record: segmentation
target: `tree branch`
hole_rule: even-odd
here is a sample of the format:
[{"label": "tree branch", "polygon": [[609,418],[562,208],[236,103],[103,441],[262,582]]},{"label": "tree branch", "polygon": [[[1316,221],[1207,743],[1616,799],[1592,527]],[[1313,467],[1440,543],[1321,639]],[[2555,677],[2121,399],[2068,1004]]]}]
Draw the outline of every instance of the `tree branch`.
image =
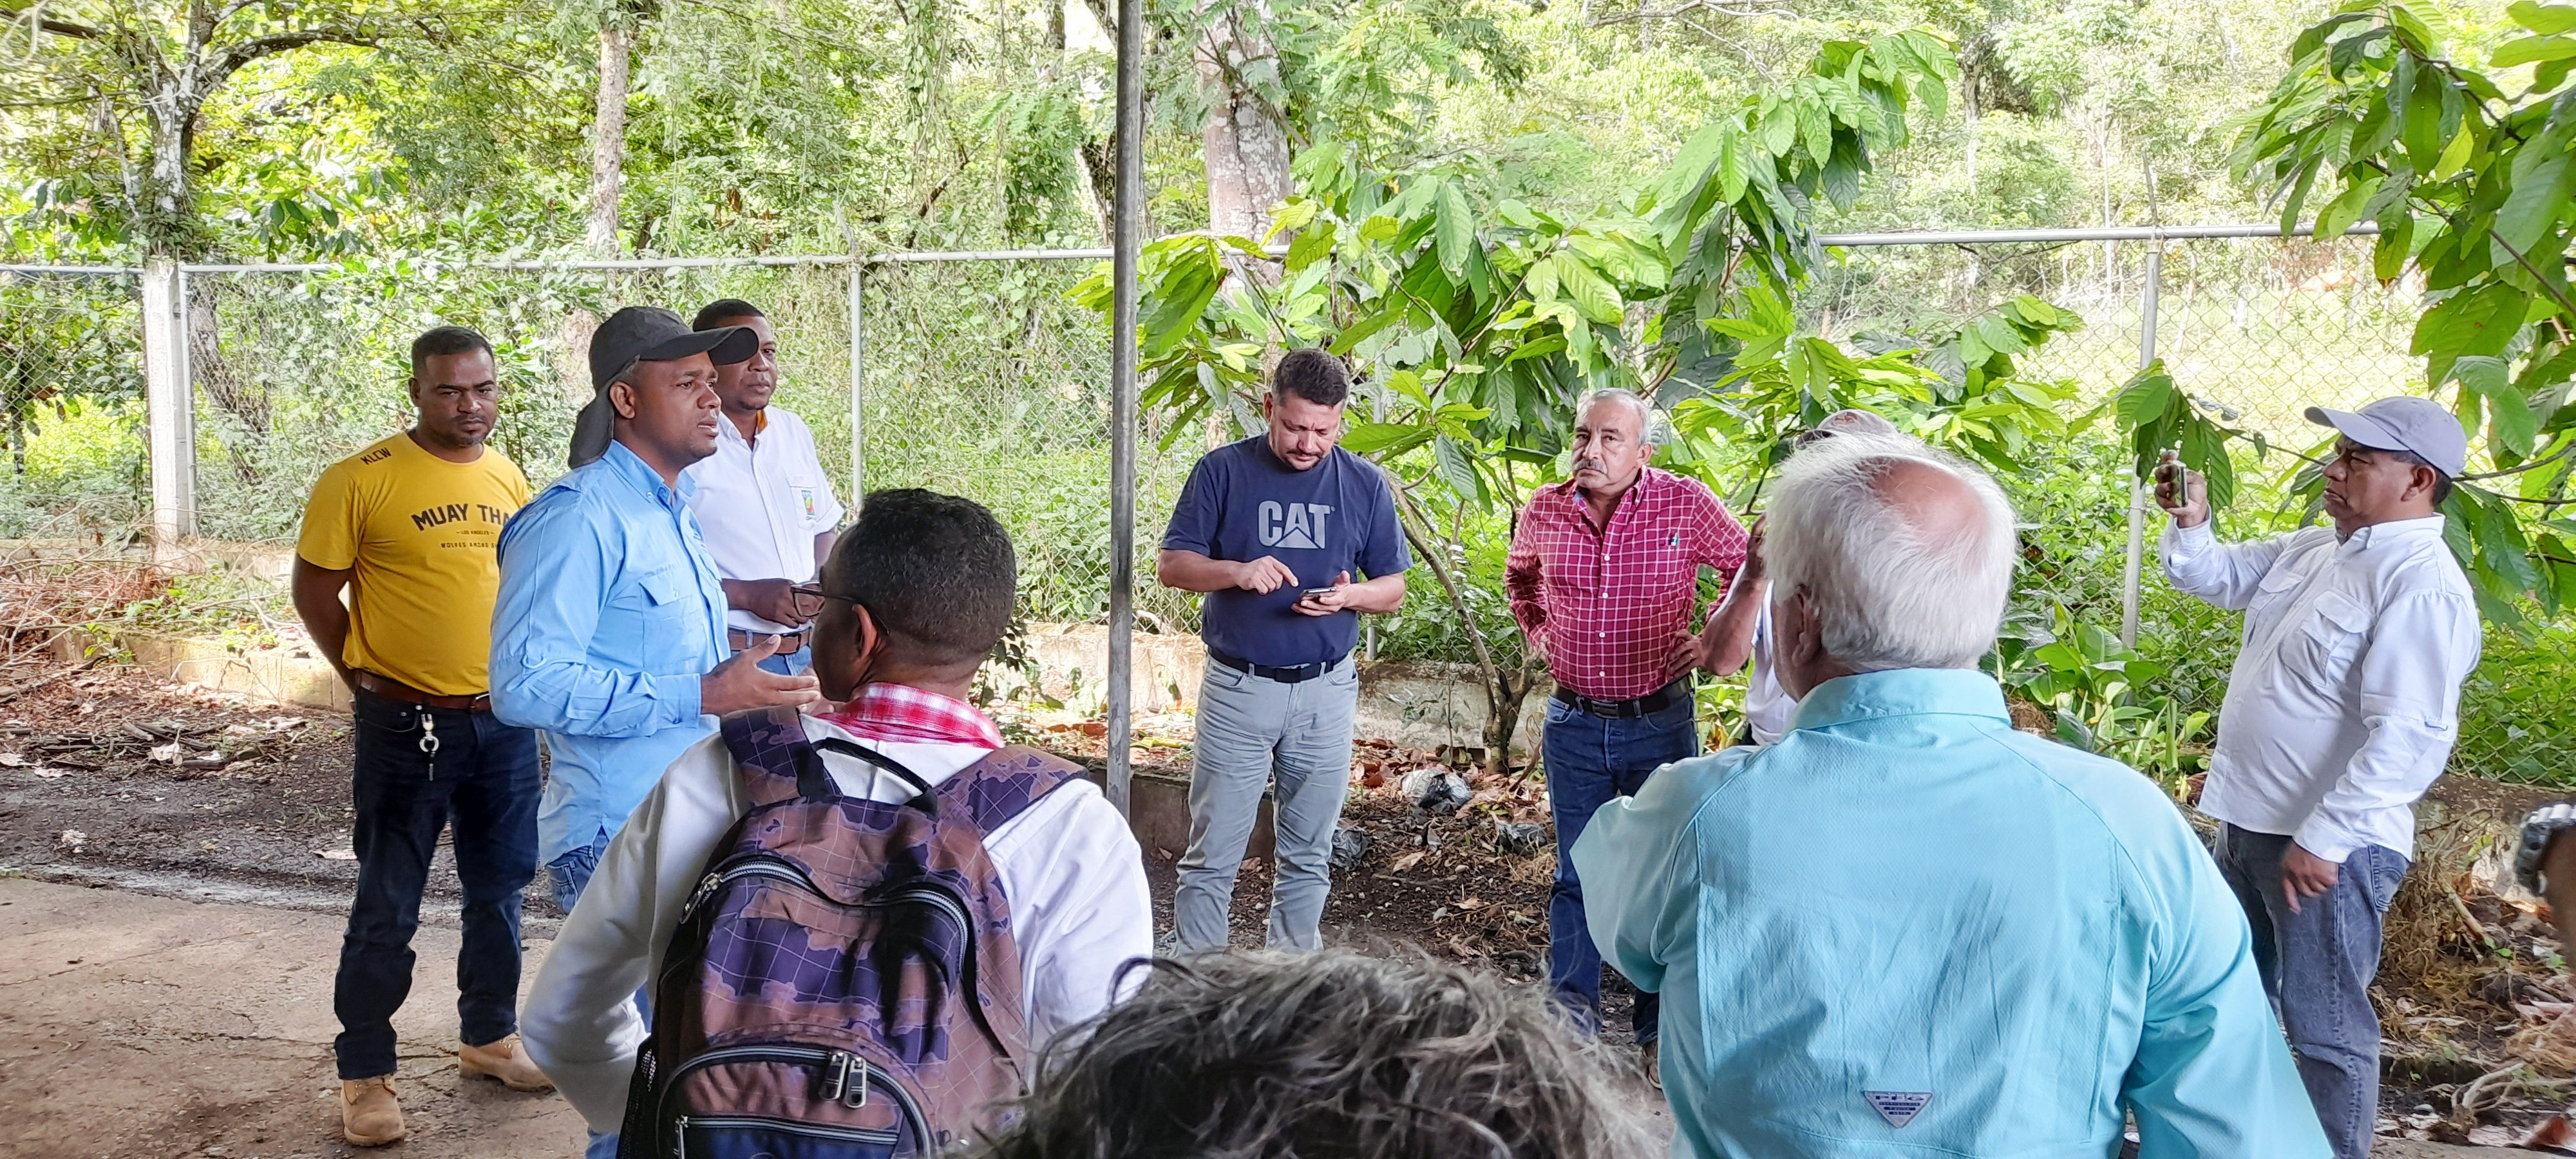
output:
[{"label": "tree branch", "polygon": [[[107,33],[95,28],[38,15],[34,19],[34,25],[38,30],[63,36],[93,40],[104,40],[109,38]],[[28,16],[30,9],[13,7],[0,7],[0,18],[15,23]]]},{"label": "tree branch", "polygon": [[266,35],[228,45],[210,54],[206,68],[199,78],[200,87],[210,92],[241,67],[263,57],[323,43],[331,43],[370,48],[378,46],[379,37],[364,28],[325,26]]},{"label": "tree branch", "polygon": [[1736,6],[1712,0],[1687,0],[1676,7],[1660,11],[1642,7],[1632,12],[1595,16],[1586,21],[1588,27],[1605,27],[1625,23],[1664,19],[1680,19],[1695,11],[1739,18],[1753,18],[1780,14],[1789,10],[1786,6],[1757,0],[1752,6]]}]

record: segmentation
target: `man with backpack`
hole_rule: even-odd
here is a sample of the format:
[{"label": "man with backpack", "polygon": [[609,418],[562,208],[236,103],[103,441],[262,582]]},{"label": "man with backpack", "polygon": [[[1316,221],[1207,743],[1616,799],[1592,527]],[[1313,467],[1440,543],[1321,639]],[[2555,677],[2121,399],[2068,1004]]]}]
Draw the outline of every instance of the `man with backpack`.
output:
[{"label": "man with backpack", "polygon": [[[1007,629],[1016,597],[1016,564],[1007,534],[980,504],[924,490],[869,494],[815,586],[814,675],[841,710],[807,719],[788,711],[744,713],[680,756],[612,841],[541,971],[522,1016],[528,1052],[596,1129],[624,1129],[624,1155],[778,1153],[924,1153],[965,1137],[1019,1092],[1037,1047],[1111,1004],[1131,962],[1151,954],[1152,911],[1139,848],[1121,817],[1071,763],[1026,748],[1005,748],[994,725],[966,701],[977,669]],[[625,998],[643,983],[653,987],[652,1038]]]}]

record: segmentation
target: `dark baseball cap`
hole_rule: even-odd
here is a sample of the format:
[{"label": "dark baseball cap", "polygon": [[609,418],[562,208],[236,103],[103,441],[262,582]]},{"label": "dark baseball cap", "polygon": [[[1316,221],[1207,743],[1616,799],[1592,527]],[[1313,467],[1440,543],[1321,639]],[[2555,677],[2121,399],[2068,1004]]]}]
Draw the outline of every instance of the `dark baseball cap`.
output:
[{"label": "dark baseball cap", "polygon": [[705,352],[717,364],[741,363],[758,352],[758,334],[747,327],[733,326],[694,331],[674,312],[665,308],[632,306],[620,309],[604,321],[592,336],[589,359],[594,382],[594,396],[578,415],[567,462],[575,469],[603,456],[612,437],[613,408],[606,397],[607,386],[639,361],[669,361]]},{"label": "dark baseball cap", "polygon": [[2459,421],[2448,409],[2430,399],[2416,396],[2396,396],[2374,400],[2355,413],[2312,406],[2304,412],[2309,422],[2334,428],[2357,445],[2377,450],[2407,451],[2417,456],[2447,478],[2455,478],[2465,471],[2468,441]]}]

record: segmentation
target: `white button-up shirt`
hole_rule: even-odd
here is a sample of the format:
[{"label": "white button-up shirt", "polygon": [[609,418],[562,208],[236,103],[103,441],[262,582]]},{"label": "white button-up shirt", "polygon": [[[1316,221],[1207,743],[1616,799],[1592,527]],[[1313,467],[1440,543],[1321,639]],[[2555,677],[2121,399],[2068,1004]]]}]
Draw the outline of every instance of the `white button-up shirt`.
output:
[{"label": "white button-up shirt", "polygon": [[2164,571],[2175,587],[2225,609],[2246,609],[2243,644],[2222,703],[2217,742],[2199,809],[2211,817],[2260,833],[2289,836],[2318,858],[2339,863],[2366,843],[2412,857],[2415,828],[2411,806],[2442,772],[2456,738],[2459,689],[2481,654],[2482,630],[2469,583],[2445,541],[2443,516],[2370,525],[2340,543],[2331,528],[2312,528],[2245,544],[2220,544],[2206,522],[2195,528],[2168,527],[2159,541]]},{"label": "white button-up shirt", "polygon": [[[745,440],[728,416],[720,416],[718,444],[714,454],[685,470],[696,489],[689,502],[720,575],[727,580],[785,579],[793,583],[811,583],[820,573],[813,546],[817,535],[837,528],[844,514],[818,458],[811,431],[799,417],[773,405],[764,409],[765,423],[755,442]],[[749,632],[775,634],[803,629],[774,623],[739,608],[727,610],[729,626]]]}]

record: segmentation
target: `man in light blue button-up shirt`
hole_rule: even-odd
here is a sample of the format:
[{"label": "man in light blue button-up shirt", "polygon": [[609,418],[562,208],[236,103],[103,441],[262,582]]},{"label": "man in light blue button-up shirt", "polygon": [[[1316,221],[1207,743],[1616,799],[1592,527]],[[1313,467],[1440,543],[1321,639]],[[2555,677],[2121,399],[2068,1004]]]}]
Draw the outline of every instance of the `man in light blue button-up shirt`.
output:
[{"label": "man in light blue button-up shirt", "polygon": [[669,310],[628,307],[601,324],[590,356],[598,393],[576,428],[573,469],[512,518],[500,540],[500,585],[493,625],[491,676],[494,715],[508,723],[545,730],[552,763],[539,814],[540,852],[569,911],[590,865],[557,865],[564,858],[603,846],[680,751],[711,732],[716,714],[813,700],[814,681],[758,672],[754,652],[747,663],[723,663],[724,596],[687,500],[683,470],[715,449],[718,400],[710,351],[738,360],[757,337],[741,327],[693,332]]},{"label": "man in light blue button-up shirt", "polygon": [[2135,1111],[2143,1159],[2323,1159],[2329,1151],[2259,984],[2247,926],[2214,864],[2170,800],[2132,769],[2013,730],[1997,682],[1975,669],[1993,641],[2008,595],[2015,547],[2012,509],[1984,474],[1908,440],[1853,435],[1802,449],[1787,465],[1768,516],[1766,542],[1778,676],[1801,705],[1780,742],[1676,763],[1596,816],[1572,853],[1589,895],[1592,935],[1623,974],[1663,996],[1663,1077],[1677,1123],[1676,1154],[1715,1157],[2108,1156],[2120,1149],[2125,1111]]},{"label": "man in light blue button-up shirt", "polygon": [[[725,599],[687,500],[684,468],[714,452],[719,404],[710,352],[739,362],[758,339],[742,327],[693,332],[671,311],[631,306],[609,317],[594,336],[590,356],[597,394],[576,425],[571,471],[513,516],[499,541],[500,580],[489,663],[493,714],[505,723],[544,730],[552,762],[537,816],[539,844],[557,903],[573,911],[609,839],[682,751],[714,730],[713,717],[754,708],[811,702],[817,694],[813,677],[772,674],[756,666],[775,650],[772,644],[723,658]],[[616,1135],[593,1135],[587,1153],[596,1159],[616,1153]]]}]

